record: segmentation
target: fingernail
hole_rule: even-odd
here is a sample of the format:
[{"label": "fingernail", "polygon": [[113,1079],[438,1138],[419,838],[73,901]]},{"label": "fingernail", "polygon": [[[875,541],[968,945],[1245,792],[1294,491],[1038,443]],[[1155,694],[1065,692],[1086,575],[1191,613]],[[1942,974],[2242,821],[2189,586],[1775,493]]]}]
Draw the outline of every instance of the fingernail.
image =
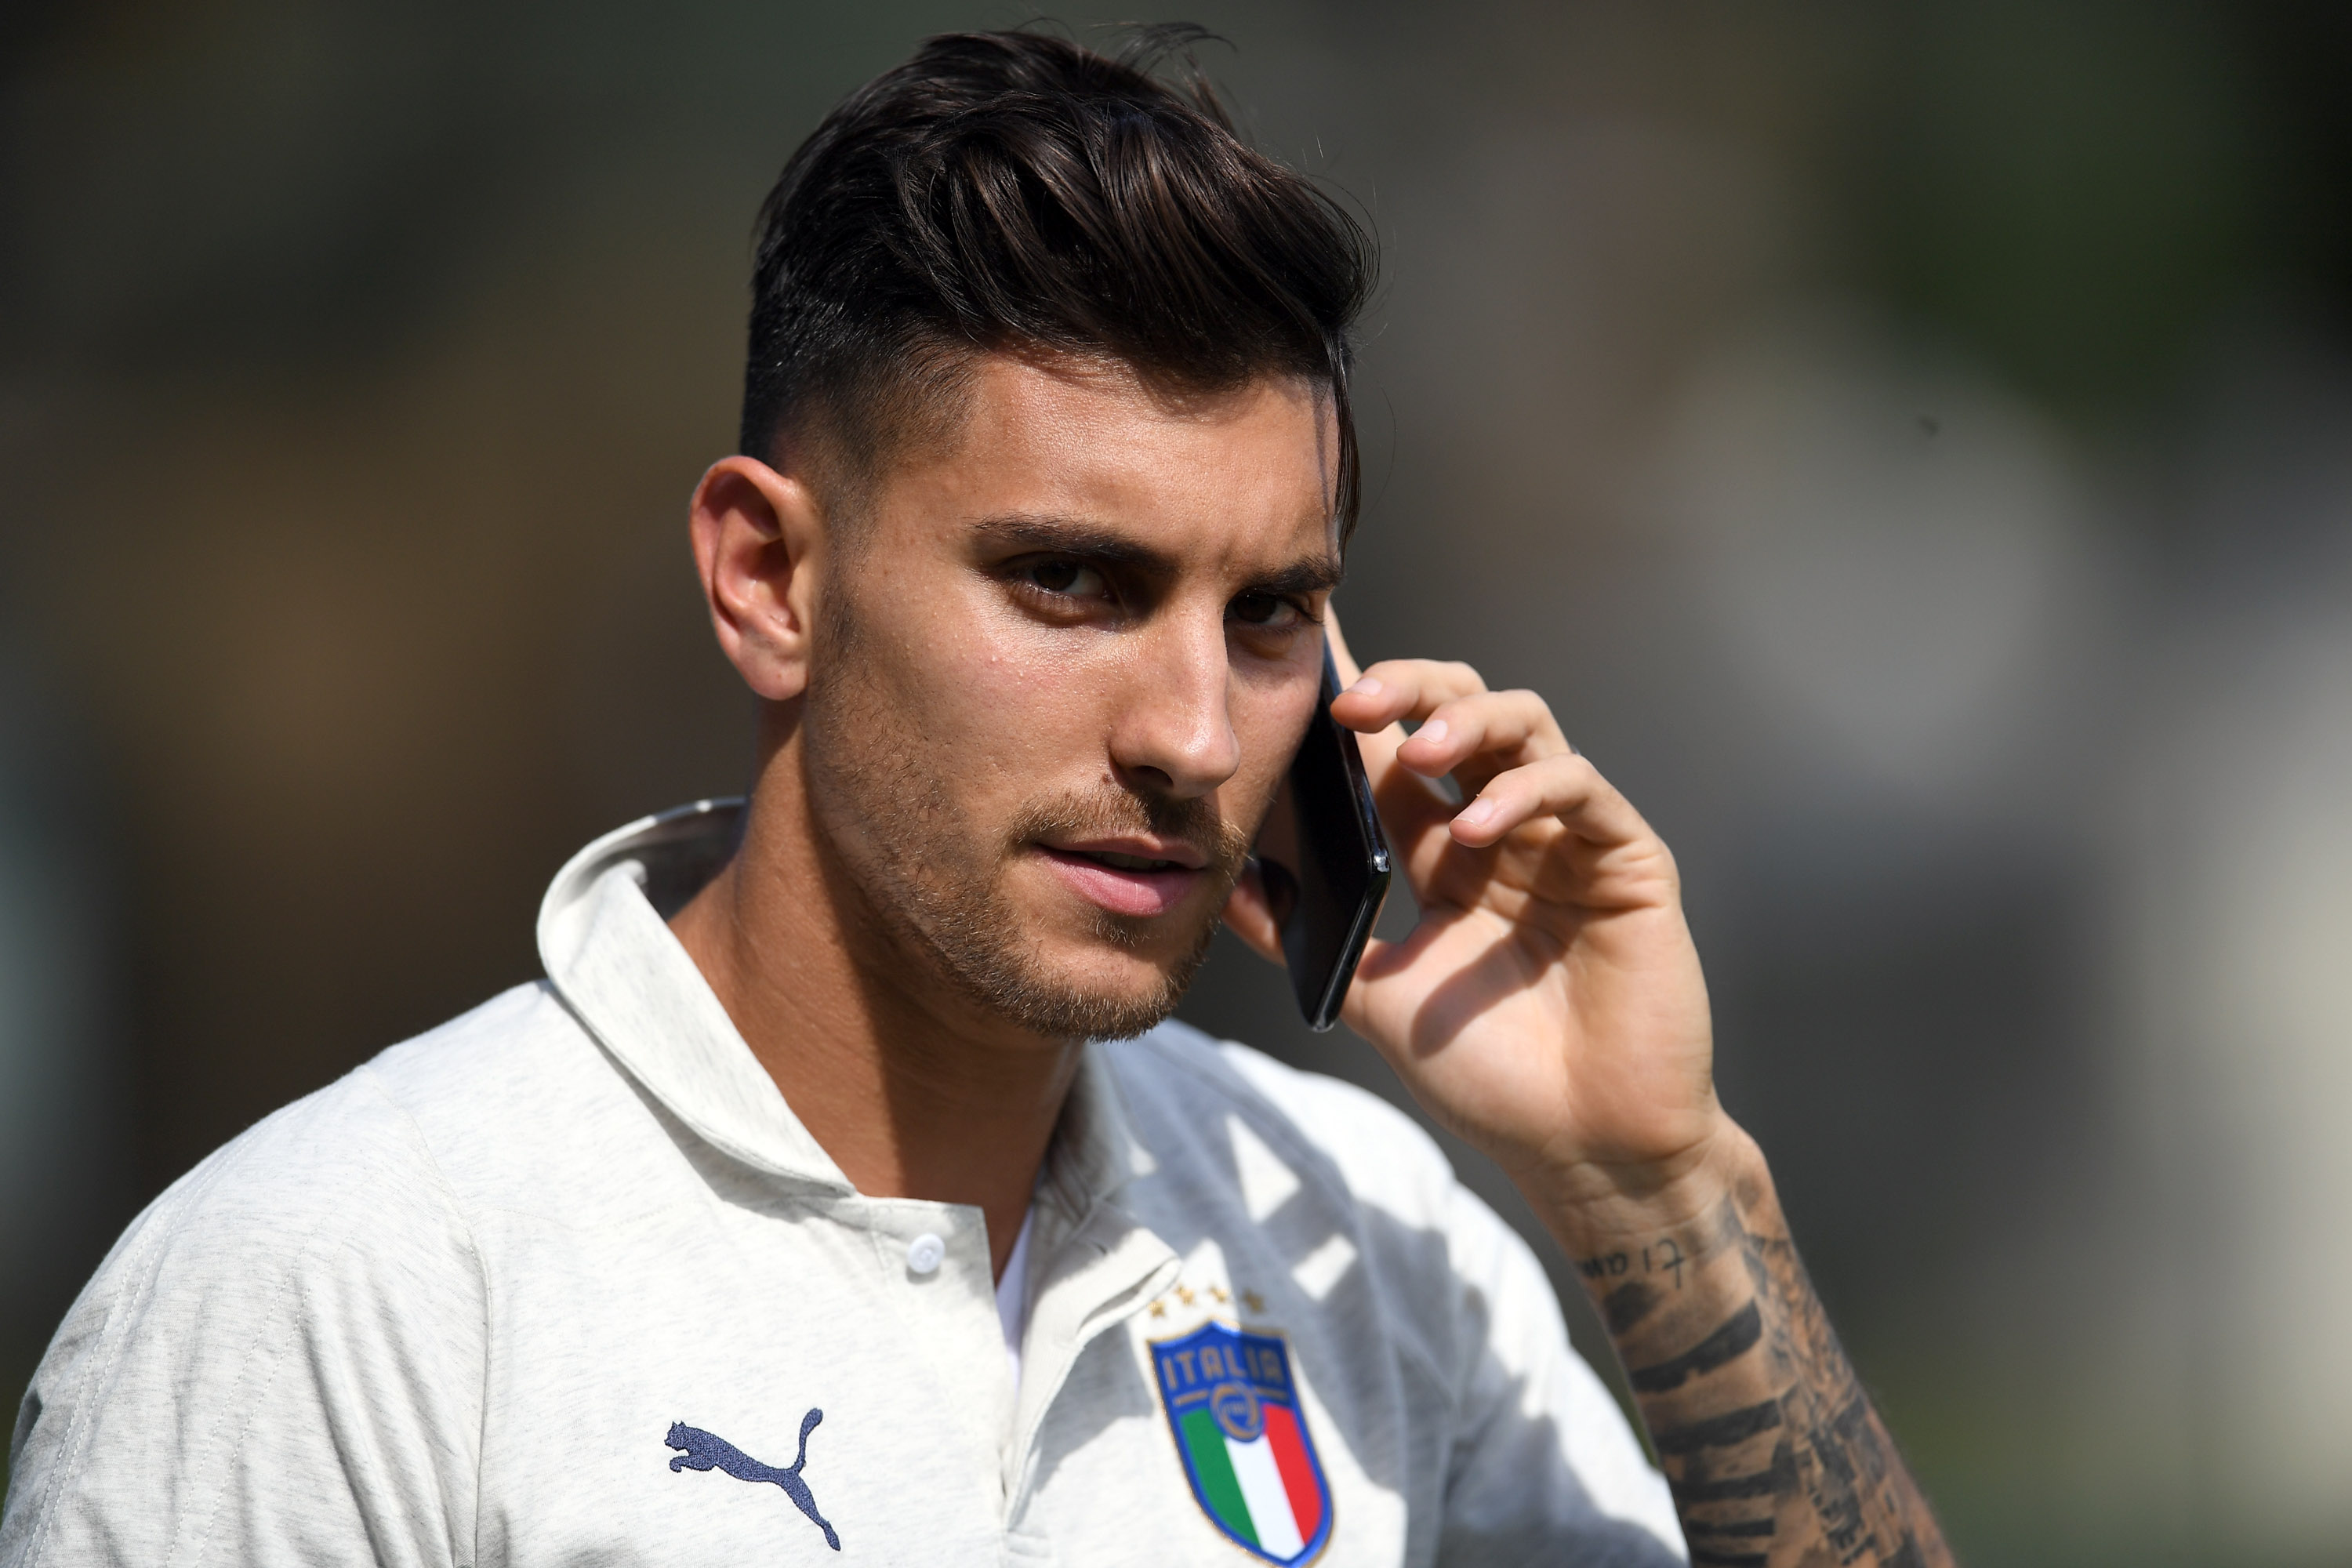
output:
[{"label": "fingernail", "polygon": [[1356,694],[1369,696],[1378,695],[1383,689],[1382,683],[1374,678],[1367,675],[1361,677],[1348,689],[1347,694]]},{"label": "fingernail", "polygon": [[1481,826],[1496,813],[1494,802],[1482,798],[1473,802],[1457,815],[1456,821],[1470,826]]},{"label": "fingernail", "polygon": [[1449,734],[1448,725],[1442,720],[1432,720],[1419,728],[1412,738],[1416,740],[1427,741],[1433,744],[1442,743]]}]

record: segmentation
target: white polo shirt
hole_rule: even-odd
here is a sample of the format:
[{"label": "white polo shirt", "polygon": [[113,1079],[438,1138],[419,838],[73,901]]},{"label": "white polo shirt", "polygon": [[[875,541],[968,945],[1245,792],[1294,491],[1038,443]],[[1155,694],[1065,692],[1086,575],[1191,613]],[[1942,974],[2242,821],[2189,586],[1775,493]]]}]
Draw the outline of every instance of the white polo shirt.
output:
[{"label": "white polo shirt", "polygon": [[860,1195],[800,1123],[661,920],[725,855],[739,806],[709,802],[635,824],[590,846],[556,878],[540,918],[548,981],[511,991],[267,1119],[183,1177],[130,1227],[74,1306],[36,1375],[15,1428],[0,1564],[1153,1564],[1670,1563],[1683,1555],[1669,1495],[1597,1378],[1570,1349],[1540,1267],[1410,1121],[1371,1096],[1175,1025],[1087,1050],[1032,1206],[1018,1388],[1007,1358],[982,1214],[968,1206]]}]

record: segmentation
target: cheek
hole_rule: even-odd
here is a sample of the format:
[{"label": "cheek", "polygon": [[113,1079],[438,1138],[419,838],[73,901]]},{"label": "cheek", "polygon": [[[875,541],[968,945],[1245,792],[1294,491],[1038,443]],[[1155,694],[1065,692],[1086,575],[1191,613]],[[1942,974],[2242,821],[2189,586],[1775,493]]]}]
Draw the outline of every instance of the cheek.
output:
[{"label": "cheek", "polygon": [[1023,635],[1025,628],[999,626],[984,610],[931,628],[933,635],[908,640],[908,710],[919,724],[918,744],[953,752],[955,771],[975,784],[1031,796],[1045,788],[1066,787],[1088,781],[1103,766],[1102,726],[1088,696],[1105,688],[1112,672],[1094,666],[1108,649],[1087,647],[1082,639]]},{"label": "cheek", "polygon": [[1246,687],[1234,698],[1234,721],[1242,755],[1242,766],[1223,792],[1230,802],[1229,817],[1255,825],[1270,805],[1282,783],[1289,759],[1313,715],[1319,694],[1319,666],[1318,682],[1286,681],[1254,690]]}]

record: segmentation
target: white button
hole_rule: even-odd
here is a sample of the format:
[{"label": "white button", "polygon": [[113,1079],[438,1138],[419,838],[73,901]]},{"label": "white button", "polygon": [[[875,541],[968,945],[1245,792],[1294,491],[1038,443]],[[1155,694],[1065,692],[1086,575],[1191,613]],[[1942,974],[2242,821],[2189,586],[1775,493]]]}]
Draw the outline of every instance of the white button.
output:
[{"label": "white button", "polygon": [[944,1241],[937,1235],[926,1233],[915,1238],[908,1248],[908,1268],[917,1275],[929,1275],[940,1268],[945,1257],[946,1247]]}]

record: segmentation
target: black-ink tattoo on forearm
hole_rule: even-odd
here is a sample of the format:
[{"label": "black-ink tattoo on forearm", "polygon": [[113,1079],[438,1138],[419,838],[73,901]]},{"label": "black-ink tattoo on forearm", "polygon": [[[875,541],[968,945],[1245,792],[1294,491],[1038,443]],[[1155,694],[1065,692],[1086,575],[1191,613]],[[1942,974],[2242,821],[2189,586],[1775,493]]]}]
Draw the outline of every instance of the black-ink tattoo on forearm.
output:
[{"label": "black-ink tattoo on forearm", "polygon": [[1712,1371],[1753,1349],[1762,1337],[1760,1304],[1752,1300],[1700,1343],[1678,1356],[1643,1368],[1628,1368],[1629,1384],[1637,1394],[1664,1393],[1679,1387],[1690,1378]]},{"label": "black-ink tattoo on forearm", "polygon": [[1675,1499],[1694,1563],[1723,1568],[1871,1564],[1885,1568],[1948,1568],[1952,1559],[1928,1508],[1835,1338],[1784,1227],[1768,1182],[1759,1180],[1723,1204],[1710,1223],[1577,1260],[1617,1345]]}]

